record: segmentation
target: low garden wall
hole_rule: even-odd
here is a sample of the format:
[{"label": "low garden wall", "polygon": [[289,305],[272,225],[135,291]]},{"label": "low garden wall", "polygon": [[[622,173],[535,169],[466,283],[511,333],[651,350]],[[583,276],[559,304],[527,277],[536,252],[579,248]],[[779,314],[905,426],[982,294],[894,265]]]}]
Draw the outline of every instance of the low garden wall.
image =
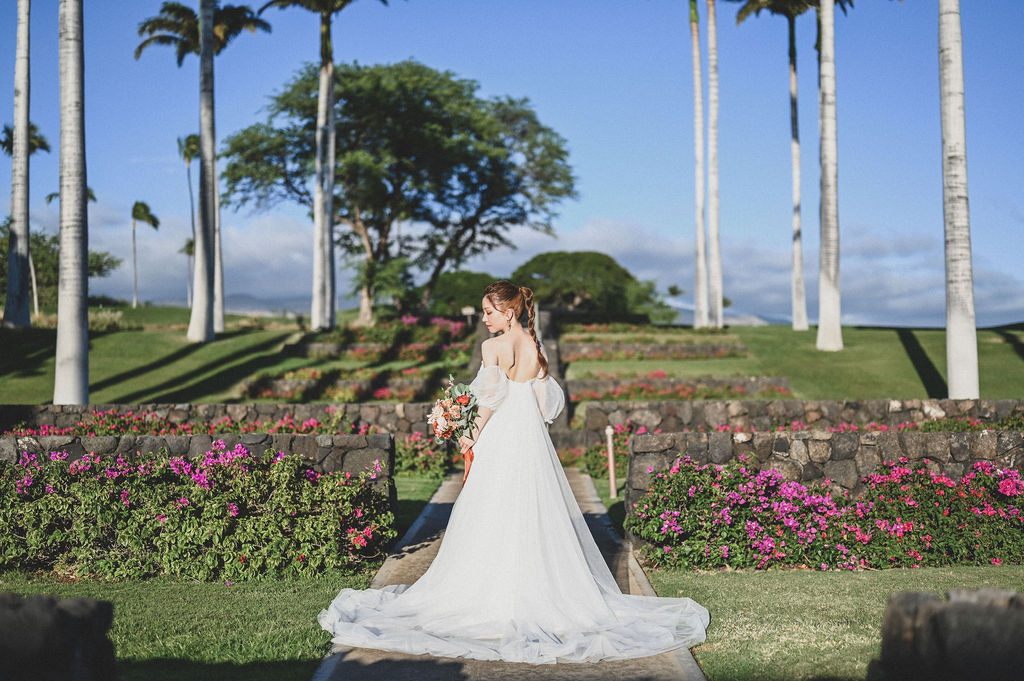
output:
[{"label": "low garden wall", "polygon": [[689,456],[694,462],[723,464],[744,457],[754,468],[779,470],[785,479],[806,482],[830,480],[833,493],[851,492],[854,496],[862,491],[861,478],[877,471],[883,461],[895,461],[903,457],[912,462],[925,461],[928,467],[958,480],[977,461],[989,461],[1001,468],[1014,468],[1024,464],[1024,433],[1017,431],[936,432],[904,431],[831,432],[824,430],[806,430],[791,432],[669,432],[631,436],[625,498],[627,514],[648,491],[651,476],[670,467],[676,458]]},{"label": "low garden wall", "polygon": [[797,421],[816,428],[841,427],[844,423],[861,425],[876,423],[890,426],[939,418],[968,417],[988,421],[1024,413],[1024,400],[875,399],[868,400],[834,401],[764,400],[645,402],[597,401],[583,403],[577,407],[576,419],[582,422],[583,429],[603,436],[604,427],[630,421],[651,431],[674,432],[727,426],[731,429],[744,428],[766,431]]}]

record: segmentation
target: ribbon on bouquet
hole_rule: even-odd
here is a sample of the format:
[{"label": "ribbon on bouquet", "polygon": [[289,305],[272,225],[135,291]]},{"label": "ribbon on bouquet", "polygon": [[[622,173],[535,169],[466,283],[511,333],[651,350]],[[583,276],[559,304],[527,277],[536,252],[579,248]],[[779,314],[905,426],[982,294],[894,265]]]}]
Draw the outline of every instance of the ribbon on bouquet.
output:
[{"label": "ribbon on bouquet", "polygon": [[462,456],[465,463],[463,480],[462,484],[465,485],[474,457],[473,449],[469,448]]}]

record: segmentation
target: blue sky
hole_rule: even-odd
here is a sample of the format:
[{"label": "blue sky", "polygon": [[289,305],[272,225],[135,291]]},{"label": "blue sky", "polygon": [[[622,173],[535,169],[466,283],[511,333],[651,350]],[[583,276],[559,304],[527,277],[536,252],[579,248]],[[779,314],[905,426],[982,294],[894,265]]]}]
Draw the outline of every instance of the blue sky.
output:
[{"label": "blue sky", "polygon": [[[555,239],[517,228],[518,250],[495,252],[469,266],[502,277],[534,254],[549,250],[602,250],[642,278],[693,291],[693,107],[687,3],[680,0],[511,0],[393,0],[389,4],[360,0],[335,18],[335,60],[377,64],[410,58],[479,82],[481,95],[529,97],[542,121],[566,137],[581,197],[562,205]],[[945,316],[936,1],[865,1],[836,18],[841,268],[844,324],[941,325]],[[189,232],[187,186],[175,139],[198,129],[198,59],[190,57],[177,69],[172,50],[154,47],[135,62],[136,26],[159,11],[160,0],[88,0],[85,9],[86,109],[88,180],[100,200],[90,207],[90,246],[127,259],[113,277],[91,281],[92,292],[130,298],[130,206],[145,200],[162,220],[158,232],[145,227],[139,235],[140,299],[155,301],[184,300],[186,263],[178,251]],[[791,224],[789,122],[785,20],[766,14],[735,25],[736,4],[719,1],[721,226],[726,294],[739,311],[775,319],[788,319]],[[1024,3],[1014,0],[963,3],[969,189],[978,323],[982,326],[1024,321],[1024,194],[1024,130],[1019,115],[1024,106],[1024,54],[1016,47],[1024,24]],[[227,295],[247,294],[278,304],[309,298],[312,224],[300,208],[283,205],[262,213],[224,211],[223,219]],[[264,118],[267,99],[305,62],[318,59],[318,23],[313,13],[269,10],[272,34],[242,35],[216,61],[217,130],[219,139]],[[42,201],[58,184],[57,3],[36,3],[32,15],[32,115],[55,150],[32,158],[31,205],[33,228],[56,232],[57,208]],[[812,13],[797,21],[805,262],[810,317],[816,319],[818,170],[816,70]],[[0,5],[0,123],[12,121],[16,2]],[[10,187],[10,164],[0,161],[0,187]],[[0,211],[9,211],[9,191],[0,190]],[[706,11],[701,2],[702,38],[706,36]],[[341,290],[350,289],[342,269]]]}]

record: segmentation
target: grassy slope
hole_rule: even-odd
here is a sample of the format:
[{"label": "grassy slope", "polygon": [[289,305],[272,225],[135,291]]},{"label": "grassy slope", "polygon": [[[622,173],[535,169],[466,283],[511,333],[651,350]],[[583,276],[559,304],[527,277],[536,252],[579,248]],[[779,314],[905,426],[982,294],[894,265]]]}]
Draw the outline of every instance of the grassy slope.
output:
[{"label": "grassy slope", "polygon": [[[799,399],[844,399],[945,397],[945,333],[939,329],[907,329],[843,327],[845,350],[837,353],[825,353],[815,350],[815,330],[793,333],[787,326],[735,327],[729,331],[740,337],[748,349],[747,357],[697,360],[657,361],[636,360],[575,362],[568,368],[567,377],[572,379],[586,372],[625,370],[642,374],[659,367],[676,376],[750,376],[761,375],[789,377],[794,394]],[[1000,329],[978,331],[979,363],[981,396],[988,398],[1024,398],[1024,331]]]},{"label": "grassy slope", "polygon": [[800,681],[818,679],[860,681],[865,678],[869,661],[879,656],[882,617],[888,596],[899,591],[930,591],[941,595],[951,588],[1001,588],[1020,589],[1024,579],[1024,566],[937,568],[846,573],[799,571],[735,572],[698,573],[657,570],[649,573],[652,584],[661,596],[687,595],[708,608],[712,616],[707,641],[693,650],[709,681]]}]

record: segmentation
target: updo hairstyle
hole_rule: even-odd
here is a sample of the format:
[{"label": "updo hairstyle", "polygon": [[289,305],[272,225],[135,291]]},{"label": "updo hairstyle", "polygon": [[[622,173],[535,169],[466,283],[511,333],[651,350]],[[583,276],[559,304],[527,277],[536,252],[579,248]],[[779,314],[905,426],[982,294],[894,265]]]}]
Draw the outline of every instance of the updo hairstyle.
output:
[{"label": "updo hairstyle", "polygon": [[535,330],[535,309],[533,300],[534,294],[530,288],[523,286],[518,286],[506,280],[500,280],[490,284],[485,288],[483,297],[489,299],[496,309],[501,312],[511,309],[516,319],[520,318],[525,308],[527,315],[527,322],[526,327],[535,344],[543,375],[547,376],[548,368],[547,361],[541,350],[540,342]]}]

